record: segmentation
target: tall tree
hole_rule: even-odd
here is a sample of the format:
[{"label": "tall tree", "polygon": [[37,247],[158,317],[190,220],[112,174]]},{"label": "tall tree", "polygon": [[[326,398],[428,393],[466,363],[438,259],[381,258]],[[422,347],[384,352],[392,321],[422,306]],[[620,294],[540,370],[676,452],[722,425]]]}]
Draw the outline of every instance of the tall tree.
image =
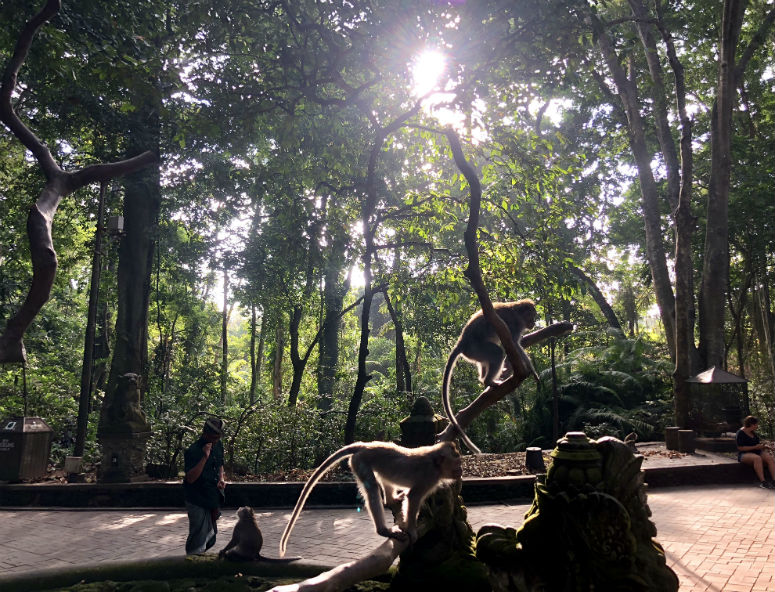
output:
[{"label": "tall tree", "polygon": [[[60,168],[49,149],[22,121],[16,113],[12,103],[12,96],[17,84],[17,77],[31,46],[33,38],[39,29],[59,11],[60,0],[50,0],[26,25],[19,37],[13,54],[5,69],[0,90],[0,118],[23,145],[34,155],[46,179],[46,185],[35,203],[30,209],[27,223],[33,269],[33,278],[27,297],[17,312],[7,323],[0,340],[0,362],[22,362],[27,358],[22,339],[27,328],[45,303],[49,299],[57,267],[57,259],[52,240],[51,229],[56,211],[63,198],[83,186],[95,182],[106,181],[115,177],[128,174],[147,166],[156,160],[155,153],[148,151],[114,164],[92,165],[75,172],[67,172]],[[133,145],[133,154],[137,155],[137,147]]]},{"label": "tall tree", "polygon": [[358,355],[358,373],[354,389],[349,403],[344,435],[345,444],[354,443],[357,415],[361,405],[365,388],[371,377],[366,370],[366,361],[369,353],[370,313],[375,291],[373,284],[372,266],[375,253],[375,236],[378,226],[375,216],[379,198],[378,191],[379,158],[383,150],[385,143],[390,136],[404,126],[412,117],[416,116],[421,107],[421,102],[417,101],[414,106],[385,124],[381,124],[375,119],[373,123],[375,128],[373,143],[369,152],[367,173],[364,188],[364,196],[361,208],[361,225],[364,236],[364,244],[362,260],[364,279],[364,296],[361,311],[361,328]]},{"label": "tall tree", "polygon": [[343,236],[335,236],[328,251],[324,272],[323,302],[324,306],[324,314],[318,361],[318,408],[322,411],[331,410],[336,381],[336,375],[339,365],[339,340],[344,299],[350,287],[351,272],[347,271],[342,278],[345,261],[345,242]]}]

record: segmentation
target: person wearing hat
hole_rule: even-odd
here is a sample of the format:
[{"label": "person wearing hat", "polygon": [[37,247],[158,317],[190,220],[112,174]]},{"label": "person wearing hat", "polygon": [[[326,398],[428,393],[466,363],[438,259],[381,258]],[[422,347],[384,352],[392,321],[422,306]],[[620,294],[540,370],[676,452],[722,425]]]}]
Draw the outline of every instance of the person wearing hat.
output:
[{"label": "person wearing hat", "polygon": [[186,554],[203,553],[215,544],[217,532],[217,521],[220,516],[220,505],[224,498],[225,482],[223,463],[224,459],[223,445],[220,441],[223,431],[223,423],[221,419],[213,417],[206,420],[202,434],[199,439],[186,450],[184,456],[184,464],[185,476],[183,481],[185,504],[187,509],[189,524],[189,532],[186,542]]}]

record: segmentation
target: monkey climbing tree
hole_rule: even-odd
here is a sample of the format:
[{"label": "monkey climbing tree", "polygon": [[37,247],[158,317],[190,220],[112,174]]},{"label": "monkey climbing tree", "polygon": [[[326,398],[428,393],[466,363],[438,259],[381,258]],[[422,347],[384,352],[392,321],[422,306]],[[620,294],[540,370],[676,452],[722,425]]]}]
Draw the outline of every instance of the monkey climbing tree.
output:
[{"label": "monkey climbing tree", "polygon": [[[456,554],[453,562],[466,564],[463,571],[456,571],[454,577],[470,578],[465,589],[475,591],[478,583],[488,590],[483,567],[473,556],[474,534],[467,522],[459,493],[461,483],[443,487],[428,499],[434,506],[434,520],[420,520],[418,527],[420,539],[411,550],[408,542],[389,538],[366,556],[299,583],[274,587],[271,592],[330,592],[342,590],[360,581],[385,573],[398,556],[403,555],[397,577],[415,578],[428,570],[420,555],[411,556],[418,547],[422,550],[422,538],[431,531],[445,531],[436,539],[457,541],[457,548],[450,549],[451,554]],[[481,186],[476,172],[466,159],[457,134],[450,128],[443,132],[448,139],[455,163],[469,183],[470,214],[464,237],[469,263],[465,273],[478,297],[486,320],[494,326],[514,371],[511,377],[496,386],[486,388],[470,405],[455,415],[459,425],[464,428],[489,407],[517,388],[531,373],[519,370],[523,368],[508,328],[496,313],[482,279],[479,261],[477,237],[481,196]],[[551,337],[561,336],[572,331],[573,325],[568,322],[559,322],[522,337],[522,346],[528,347]],[[451,441],[458,436],[456,429],[450,426],[438,436],[438,441]],[[420,568],[410,575],[401,573],[404,564],[408,564],[408,570]],[[442,569],[435,573],[444,574]]]}]

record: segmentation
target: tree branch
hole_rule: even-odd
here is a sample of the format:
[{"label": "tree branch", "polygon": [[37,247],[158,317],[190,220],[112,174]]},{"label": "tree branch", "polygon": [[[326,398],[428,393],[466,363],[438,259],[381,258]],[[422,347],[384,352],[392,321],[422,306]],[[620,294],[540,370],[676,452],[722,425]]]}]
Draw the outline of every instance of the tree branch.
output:
[{"label": "tree branch", "polygon": [[25,147],[33,153],[40,165],[48,181],[62,172],[49,150],[43,143],[21,120],[14,111],[11,100],[12,94],[16,86],[18,73],[28,54],[33,39],[39,28],[54,16],[60,9],[60,0],[48,0],[45,6],[26,24],[17,41],[14,52],[5,70],[0,89],[0,118]]},{"label": "tree branch", "polygon": [[26,352],[22,341],[25,332],[42,307],[49,299],[57,268],[57,258],[51,234],[54,215],[62,198],[89,183],[97,181],[102,182],[140,169],[156,161],[157,157],[149,152],[117,163],[93,165],[72,173],[65,172],[56,163],[50,151],[18,117],[13,109],[11,98],[17,82],[18,73],[29,51],[33,39],[38,29],[55,15],[60,7],[60,0],[48,0],[44,8],[26,24],[17,41],[14,53],[4,72],[0,92],[0,118],[25,147],[31,151],[36,158],[47,182],[28,214],[27,224],[33,275],[29,291],[22,305],[13,317],[9,319],[0,338],[0,363],[11,362],[20,363],[26,361]]},{"label": "tree branch", "polygon": [[[455,417],[461,428],[466,429],[475,418],[488,408],[496,403],[519,386],[525,378],[514,374],[507,380],[493,387],[486,388],[471,404],[456,413]],[[568,334],[573,331],[574,325],[567,321],[562,321],[523,336],[519,343],[526,348],[553,337],[558,337]],[[450,424],[436,438],[437,442],[453,440],[458,437],[457,430]]]},{"label": "tree branch", "polygon": [[158,161],[158,157],[152,151],[147,151],[131,158],[112,163],[106,163],[91,165],[79,171],[70,174],[70,185],[72,185],[74,190],[94,182],[103,182],[118,177],[127,175],[137,171]]},{"label": "tree branch", "polygon": [[767,34],[775,21],[775,7],[767,13],[759,28],[751,39],[740,58],[735,65],[735,86],[739,87],[743,82],[743,75],[753,55],[764,43],[767,38]]},{"label": "tree branch", "polygon": [[464,156],[458,135],[451,129],[446,129],[445,134],[449,142],[455,163],[469,183],[470,201],[470,214],[464,238],[469,260],[469,265],[463,273],[469,280],[478,297],[484,317],[494,328],[498,336],[515,373],[523,378],[529,375],[528,369],[524,368],[522,361],[512,340],[510,332],[504,321],[496,313],[483,282],[479,260],[477,233],[478,229],[481,198],[481,185],[476,172]]},{"label": "tree branch", "polygon": [[342,590],[364,580],[387,572],[393,562],[404,549],[408,547],[408,541],[398,541],[389,537],[378,547],[368,555],[345,564],[340,565],[328,571],[298,583],[273,587],[269,592],[332,592]]},{"label": "tree branch", "polygon": [[624,333],[620,323],[614,311],[599,288],[594,280],[590,277],[581,269],[574,265],[570,265],[570,271],[580,279],[589,289],[592,297],[605,317],[610,327]]}]

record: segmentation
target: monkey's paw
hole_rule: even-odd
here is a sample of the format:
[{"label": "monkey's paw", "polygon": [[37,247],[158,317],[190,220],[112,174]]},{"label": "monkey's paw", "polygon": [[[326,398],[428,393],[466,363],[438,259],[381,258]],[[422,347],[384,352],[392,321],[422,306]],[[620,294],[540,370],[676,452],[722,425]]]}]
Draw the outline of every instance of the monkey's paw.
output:
[{"label": "monkey's paw", "polygon": [[386,505],[390,506],[397,503],[402,503],[407,497],[407,490],[404,489],[396,491],[387,502]]},{"label": "monkey's paw", "polygon": [[393,538],[399,541],[405,541],[409,539],[409,535],[403,530],[397,526],[395,526],[389,529],[385,528],[378,530],[378,534],[385,537]]}]

